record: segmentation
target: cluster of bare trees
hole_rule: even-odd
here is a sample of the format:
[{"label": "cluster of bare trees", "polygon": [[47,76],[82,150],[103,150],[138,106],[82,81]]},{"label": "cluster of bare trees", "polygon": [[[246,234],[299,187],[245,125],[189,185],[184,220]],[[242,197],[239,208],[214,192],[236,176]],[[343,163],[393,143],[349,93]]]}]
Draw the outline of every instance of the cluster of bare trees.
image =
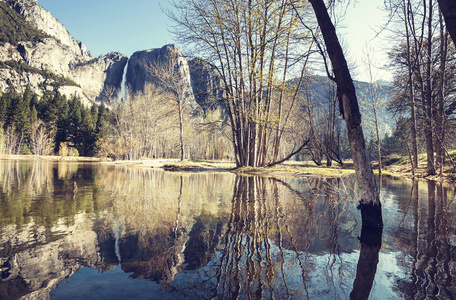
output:
[{"label": "cluster of bare trees", "polygon": [[166,139],[173,140],[172,137],[177,134],[173,125],[176,120],[172,105],[168,98],[165,94],[158,91],[153,86],[149,86],[144,93],[129,97],[112,108],[112,117],[110,134],[106,138],[101,141],[101,153],[114,159],[139,159],[143,157],[162,157],[165,153],[169,153],[173,151],[174,145],[169,143]]},{"label": "cluster of bare trees", "polygon": [[[306,72],[306,66],[313,41],[309,31],[302,28],[301,19],[309,15],[308,4],[301,1],[284,0],[280,1],[249,1],[186,0],[174,2],[175,11],[169,15],[176,24],[176,35],[183,44],[190,46],[206,61],[214,66],[223,82],[225,96],[224,103],[231,129],[231,138],[234,148],[236,164],[240,166],[257,166],[272,165],[284,160],[299,152],[309,141],[308,134],[298,135],[290,129],[291,118],[296,108],[300,85]],[[284,153],[281,144],[286,140],[290,146],[289,152]],[[294,85],[289,84],[289,79],[298,77]]]},{"label": "cluster of bare trees", "polygon": [[410,117],[410,137],[406,139],[410,145],[413,169],[418,166],[419,145],[424,144],[427,157],[427,173],[431,175],[442,172],[447,150],[451,144],[452,134],[450,128],[454,128],[453,115],[456,111],[455,97],[456,93],[455,85],[456,63],[454,56],[456,50],[451,40],[444,21],[442,13],[436,0],[419,1],[403,0],[389,3],[398,23],[397,29],[402,39],[399,45],[393,49],[390,55],[396,70],[394,83],[397,91],[394,104],[396,110]]},{"label": "cluster of bare trees", "polygon": [[[32,124],[28,132],[21,130],[17,130],[15,126],[8,126],[5,131],[1,126],[0,129],[0,154],[14,155],[27,154],[29,153],[35,155],[50,155],[53,151],[53,142],[54,140],[53,133],[48,131],[45,125],[41,120],[38,120]],[[26,138],[28,142],[26,146]],[[23,149],[28,146],[28,149]]]},{"label": "cluster of bare trees", "polygon": [[[308,124],[310,132],[310,140],[308,145],[302,152],[310,157],[315,164],[319,166],[323,164],[323,160],[326,160],[326,165],[331,166],[333,161],[342,166],[344,157],[347,153],[345,147],[347,143],[343,127],[342,120],[338,115],[338,101],[336,93],[336,86],[332,80],[326,79],[324,83],[317,77],[308,77],[303,83],[303,90],[305,102],[302,111],[308,118]],[[316,101],[311,99],[312,89],[315,89],[315,85],[319,85],[323,87],[327,86],[325,89],[324,102],[320,103],[316,103]],[[322,104],[326,102],[326,105]]]},{"label": "cluster of bare trees", "polygon": [[124,159],[135,160],[143,158],[160,158],[215,159],[230,158],[232,151],[229,141],[224,133],[227,129],[223,122],[221,109],[209,111],[204,115],[193,115],[191,108],[185,101],[176,100],[176,95],[156,86],[148,85],[144,92],[129,96],[127,99],[113,106],[112,111],[112,118],[109,133],[100,143],[100,155],[110,157],[114,159]]}]

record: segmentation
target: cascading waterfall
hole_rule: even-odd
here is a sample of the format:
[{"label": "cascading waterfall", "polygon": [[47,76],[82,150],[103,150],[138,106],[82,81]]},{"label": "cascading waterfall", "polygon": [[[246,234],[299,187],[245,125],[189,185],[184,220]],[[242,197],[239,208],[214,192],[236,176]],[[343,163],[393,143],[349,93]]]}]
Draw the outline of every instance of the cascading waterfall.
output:
[{"label": "cascading waterfall", "polygon": [[121,84],[121,89],[119,94],[118,95],[118,99],[119,101],[123,99],[125,102],[127,99],[128,94],[127,91],[127,79],[126,81],[128,67],[129,63],[129,57],[125,65],[123,72]]}]

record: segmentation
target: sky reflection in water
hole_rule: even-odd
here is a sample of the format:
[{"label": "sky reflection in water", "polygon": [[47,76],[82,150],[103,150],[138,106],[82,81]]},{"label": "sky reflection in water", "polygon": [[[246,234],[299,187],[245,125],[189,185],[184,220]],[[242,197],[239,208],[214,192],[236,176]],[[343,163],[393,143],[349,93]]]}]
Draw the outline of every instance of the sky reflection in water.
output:
[{"label": "sky reflection in water", "polygon": [[[444,187],[440,184],[387,179],[382,179],[382,200],[385,225],[380,253],[375,246],[360,245],[360,217],[356,207],[356,186],[353,178],[334,179],[300,178],[269,179],[257,177],[240,177],[227,173],[201,173],[183,174],[151,169],[140,169],[78,163],[54,163],[42,161],[0,161],[0,265],[1,269],[0,298],[15,299],[26,297],[65,299],[183,299],[229,299],[237,297],[241,299],[271,298],[280,299],[348,299],[352,292],[369,295],[371,299],[413,299],[436,295],[440,299],[453,299],[456,294],[456,239],[454,187]],[[76,194],[72,193],[73,181],[77,182],[79,188]],[[368,272],[375,272],[375,280],[369,279]]]}]

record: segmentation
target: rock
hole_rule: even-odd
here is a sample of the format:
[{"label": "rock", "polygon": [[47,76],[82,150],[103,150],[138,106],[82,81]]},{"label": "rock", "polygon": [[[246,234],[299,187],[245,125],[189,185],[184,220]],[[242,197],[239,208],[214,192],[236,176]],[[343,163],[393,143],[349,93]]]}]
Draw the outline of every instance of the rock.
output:
[{"label": "rock", "polygon": [[8,65],[0,70],[0,91],[5,91],[10,84],[19,92],[27,86],[38,95],[42,95],[44,91],[55,89],[50,85],[56,81],[51,78],[46,78],[45,74],[51,72],[54,76],[60,76],[72,80],[75,84],[63,83],[57,89],[68,98],[75,94],[81,97],[82,102],[88,106],[97,101],[109,100],[109,95],[118,91],[122,80],[123,69],[127,61],[127,57],[119,53],[111,53],[95,59],[88,53],[84,44],[74,39],[68,32],[63,25],[56,20],[50,13],[39,6],[36,0],[20,0],[8,3],[30,24],[51,36],[33,42],[29,41],[19,42],[17,47],[6,43],[0,47],[0,61],[29,66],[32,68],[21,68],[22,72],[18,74],[17,69]]},{"label": "rock", "polygon": [[81,42],[74,39],[60,22],[52,16],[50,12],[41,7],[36,0],[16,0],[9,5],[25,18],[25,20],[38,29],[57,39],[60,43],[68,48],[76,56],[82,61],[86,61],[92,58],[88,52],[85,45]]},{"label": "rock", "polygon": [[41,70],[46,70],[62,76],[69,77],[70,73],[70,66],[74,64],[78,61],[80,61],[80,58],[67,48],[62,46],[58,41],[52,38],[46,38],[36,43],[30,42],[24,42],[19,44],[16,50],[20,55],[22,59],[26,64]]},{"label": "rock", "polygon": [[205,62],[199,59],[195,59],[189,62],[180,49],[174,45],[167,45],[161,48],[139,51],[135,52],[130,58],[120,53],[114,52],[95,58],[90,55],[83,43],[74,39],[60,22],[38,4],[37,0],[18,0],[6,2],[30,24],[50,36],[32,41],[19,41],[17,46],[6,43],[0,46],[0,92],[4,92],[9,86],[13,86],[17,91],[22,92],[28,86],[32,92],[41,95],[48,90],[57,90],[69,98],[76,94],[80,97],[83,103],[88,106],[96,102],[104,101],[111,103],[121,97],[122,83],[125,69],[128,63],[125,82],[128,89],[132,94],[145,91],[146,84],[152,83],[158,86],[164,87],[163,77],[151,74],[151,67],[163,68],[156,73],[164,73],[166,68],[173,64],[172,70],[177,71],[177,80],[174,84],[178,86],[179,92],[195,113],[198,103],[206,109],[218,105],[224,94],[221,88],[221,81],[215,69]]},{"label": "rock", "polygon": [[[135,52],[129,59],[128,68],[126,75],[127,89],[133,94],[140,92],[144,92],[147,84],[152,83],[158,86],[163,86],[161,83],[162,80],[156,75],[153,73],[162,73],[169,72],[169,70],[178,70],[176,73],[175,86],[181,85],[177,89],[184,94],[184,101],[192,105],[196,104],[191,85],[190,78],[190,72],[187,59],[183,55],[180,49],[174,45],[167,45],[161,48]],[[164,71],[152,71],[151,68],[162,68]],[[174,68],[169,68],[170,59],[174,65]]]},{"label": "rock", "polygon": [[69,77],[79,84],[87,97],[93,101],[111,101],[115,99],[121,88],[123,70],[128,60],[127,56],[120,53],[110,53],[102,57],[94,59],[86,63],[77,65],[71,68]]},{"label": "rock", "polygon": [[204,110],[208,109],[212,109],[223,105],[224,92],[221,78],[215,68],[208,63],[198,58],[196,58],[188,62],[190,70],[191,83],[194,95],[196,101]]}]

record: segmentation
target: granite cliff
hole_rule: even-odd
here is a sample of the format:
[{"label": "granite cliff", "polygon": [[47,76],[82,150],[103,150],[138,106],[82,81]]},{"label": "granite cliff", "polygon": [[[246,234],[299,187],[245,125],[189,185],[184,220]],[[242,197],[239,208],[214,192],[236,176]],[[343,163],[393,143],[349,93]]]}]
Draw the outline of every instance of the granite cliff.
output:
[{"label": "granite cliff", "polygon": [[214,69],[202,60],[196,59],[190,61],[184,56],[179,48],[173,45],[167,45],[161,48],[137,51],[129,58],[121,53],[113,52],[96,58],[92,57],[82,42],[75,40],[60,22],[38,4],[36,0],[0,0],[2,19],[8,19],[10,23],[14,23],[25,32],[33,30],[31,34],[25,34],[19,37],[2,36],[0,42],[0,92],[4,92],[10,86],[21,92],[27,87],[39,95],[51,90],[58,91],[68,98],[75,94],[79,96],[87,106],[95,102],[105,101],[111,102],[125,97],[125,88],[132,94],[144,91],[147,84],[152,83],[159,86],[162,81],[159,77],[162,70],[153,75],[150,66],[155,65],[160,68],[172,65],[178,74],[177,80],[185,100],[193,106],[197,103],[206,108],[211,106],[221,98],[220,82]]},{"label": "granite cliff", "polygon": [[94,59],[87,50],[83,43],[74,39],[60,22],[38,4],[36,0],[24,0],[10,1],[0,0],[4,19],[26,30],[32,28],[44,33],[38,38],[30,38],[26,39],[19,37],[7,40],[3,37],[0,43],[0,91],[4,92],[10,85],[19,91],[23,90],[28,86],[36,93],[41,95],[48,90],[57,90],[68,97],[77,94],[87,104],[102,100],[111,94],[112,90],[120,89],[123,69],[127,61],[127,57],[119,53],[111,53]]}]

